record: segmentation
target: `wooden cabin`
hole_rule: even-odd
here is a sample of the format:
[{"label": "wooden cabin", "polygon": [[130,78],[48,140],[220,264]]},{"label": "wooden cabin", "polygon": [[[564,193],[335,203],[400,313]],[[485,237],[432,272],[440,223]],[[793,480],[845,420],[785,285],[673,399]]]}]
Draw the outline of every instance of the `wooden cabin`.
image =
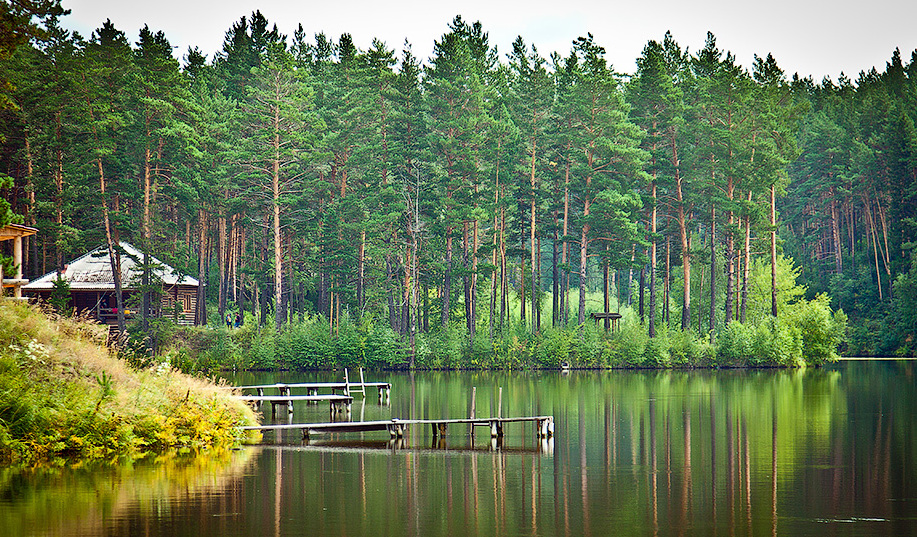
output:
[{"label": "wooden cabin", "polygon": [[11,274],[3,274],[2,267],[0,267],[0,279],[2,283],[3,294],[6,294],[6,289],[12,289],[12,297],[16,299],[23,299],[22,287],[30,282],[23,278],[23,238],[33,235],[38,231],[37,229],[17,224],[8,224],[0,229],[0,242],[7,241],[12,241],[12,254],[15,273]]},{"label": "wooden cabin", "polygon": [[[102,246],[63,266],[64,270],[51,272],[21,288],[26,296],[47,300],[51,297],[55,281],[60,277],[69,284],[71,305],[77,312],[86,314],[112,326],[117,326],[117,306],[112,266],[107,246]],[[194,323],[196,317],[198,281],[192,277],[178,274],[173,268],[151,256],[153,280],[161,283],[163,291],[160,302],[151,307],[150,316],[174,319],[178,324],[189,325]],[[125,314],[129,317],[139,313],[129,303],[132,296],[137,294],[142,275],[143,253],[128,243],[121,242],[121,273],[123,298],[125,305]]]}]

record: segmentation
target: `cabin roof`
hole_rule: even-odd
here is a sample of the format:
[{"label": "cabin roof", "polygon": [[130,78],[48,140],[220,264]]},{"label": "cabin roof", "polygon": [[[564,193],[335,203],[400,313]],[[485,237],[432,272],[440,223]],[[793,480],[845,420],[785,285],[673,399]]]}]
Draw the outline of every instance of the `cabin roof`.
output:
[{"label": "cabin roof", "polygon": [[[107,246],[104,245],[68,263],[60,275],[69,283],[71,291],[84,290],[115,290],[114,281]],[[119,244],[122,251],[121,262],[122,288],[126,290],[134,289],[139,285],[142,274],[141,268],[143,253],[130,244],[122,241]],[[149,255],[153,267],[152,274],[166,285],[178,285],[199,286],[199,281],[189,276],[179,277],[173,268]],[[53,283],[58,277],[58,271],[52,271],[21,288],[25,291],[53,290]]]}]

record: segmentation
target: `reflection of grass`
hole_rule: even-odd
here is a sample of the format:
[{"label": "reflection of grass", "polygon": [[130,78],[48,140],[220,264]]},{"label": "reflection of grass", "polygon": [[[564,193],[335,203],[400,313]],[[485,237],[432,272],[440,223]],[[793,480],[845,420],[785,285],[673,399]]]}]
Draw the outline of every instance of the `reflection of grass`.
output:
[{"label": "reflection of grass", "polygon": [[130,518],[155,515],[165,509],[176,510],[201,498],[206,498],[229,488],[246,472],[256,449],[234,450],[215,450],[204,455],[184,456],[171,452],[137,464],[90,463],[67,469],[53,468],[37,468],[21,470],[8,469],[0,470],[0,497],[9,498],[10,507],[0,519],[0,535],[99,535],[110,533],[103,528],[125,526]]},{"label": "reflection of grass", "polygon": [[139,371],[131,368],[126,362],[110,355],[104,343],[107,328],[68,319],[52,319],[33,307],[0,300],[0,463],[15,464],[135,456],[146,452],[178,447],[195,449],[234,444],[242,439],[236,426],[257,421],[251,409],[211,383],[176,373],[166,365]]}]

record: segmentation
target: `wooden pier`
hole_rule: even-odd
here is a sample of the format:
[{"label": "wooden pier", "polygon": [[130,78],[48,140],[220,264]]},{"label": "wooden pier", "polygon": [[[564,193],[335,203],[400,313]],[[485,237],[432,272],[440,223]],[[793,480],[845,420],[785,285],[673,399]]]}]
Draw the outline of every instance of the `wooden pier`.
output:
[{"label": "wooden pier", "polygon": [[293,401],[304,401],[308,403],[316,403],[322,401],[329,401],[332,415],[339,412],[350,412],[353,397],[348,395],[327,394],[321,395],[291,395],[288,390],[285,394],[273,396],[255,395],[238,395],[234,397],[242,400],[260,403],[265,402],[271,402],[272,416],[276,414],[276,406],[282,405],[287,407],[288,413],[293,414]]},{"label": "wooden pier", "polygon": [[[554,420],[552,416],[502,417],[502,386],[498,392],[497,416],[493,417],[475,417],[475,400],[476,388],[472,387],[471,409],[469,418],[443,419],[402,419],[394,418],[390,420],[276,424],[241,427],[244,430],[268,431],[301,430],[304,439],[314,434],[357,433],[387,431],[392,438],[403,438],[408,427],[412,425],[430,426],[434,438],[446,436],[449,425],[466,425],[472,438],[476,427],[488,427],[491,438],[503,438],[504,426],[509,423],[533,422],[537,438],[546,439],[554,436]],[[388,398],[392,384],[384,382],[367,383],[363,378],[363,372],[360,368],[360,383],[350,383],[346,369],[344,383],[283,383],[232,387],[241,390],[257,390],[258,395],[236,395],[240,399],[257,402],[271,401],[273,416],[276,405],[286,405],[291,413],[294,400],[310,402],[330,401],[332,418],[338,412],[349,412],[353,399],[351,392],[357,391],[365,394],[366,387],[378,389],[380,401]],[[306,390],[309,395],[292,395],[293,388]],[[281,395],[264,395],[265,389],[277,389]],[[331,390],[331,394],[318,394],[321,389]],[[344,395],[336,393],[339,389]]]},{"label": "wooden pier", "polygon": [[487,427],[492,437],[504,437],[504,425],[508,423],[517,423],[534,422],[536,438],[551,438],[554,433],[554,423],[553,416],[532,416],[530,417],[499,417],[477,418],[441,419],[400,419],[352,422],[279,424],[273,425],[247,426],[243,430],[302,430],[303,438],[307,438],[312,434],[351,433],[358,432],[388,431],[392,438],[402,438],[409,425],[430,425],[434,437],[445,436],[449,425],[469,425],[473,436],[473,427]]},{"label": "wooden pier", "polygon": [[345,368],[343,382],[319,382],[297,383],[280,383],[259,385],[235,386],[230,388],[242,390],[256,390],[259,397],[264,397],[265,390],[277,389],[281,396],[291,396],[291,389],[304,389],[307,396],[321,396],[320,391],[326,391],[330,394],[341,394],[345,396],[351,396],[356,393],[361,393],[365,398],[366,388],[376,389],[381,401],[389,399],[391,394],[391,382],[365,382],[362,368],[360,368],[360,382],[350,382],[349,373]]}]

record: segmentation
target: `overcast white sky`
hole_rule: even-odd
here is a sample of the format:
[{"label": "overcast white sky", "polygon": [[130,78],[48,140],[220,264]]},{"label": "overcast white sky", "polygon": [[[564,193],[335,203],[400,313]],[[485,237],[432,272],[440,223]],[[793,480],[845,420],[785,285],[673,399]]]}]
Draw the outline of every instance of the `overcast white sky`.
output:
[{"label": "overcast white sky", "polygon": [[63,26],[80,32],[86,38],[108,18],[134,42],[142,25],[164,32],[181,57],[190,46],[198,46],[210,59],[221,47],[225,33],[235,21],[258,9],[285,34],[291,35],[299,22],[309,34],[323,32],[336,40],[343,32],[351,33],[357,46],[366,49],[376,36],[399,54],[405,39],[409,40],[416,56],[426,59],[456,13],[471,22],[479,20],[504,58],[517,34],[547,57],[553,51],[568,54],[572,40],[590,31],[607,51],[607,57],[617,71],[631,73],[646,41],[660,38],[670,29],[677,42],[693,51],[702,48],[707,30],[714,32],[719,48],[731,51],[743,65],[750,66],[754,55],[772,53],[788,75],[813,76],[818,82],[826,75],[835,80],[842,71],[855,80],[857,74],[874,66],[881,71],[897,46],[906,63],[917,46],[917,0],[652,0],[552,0],[472,0],[454,3],[416,0],[297,0],[161,0],[154,2],[131,0],[63,0],[64,7],[73,10],[63,21]]}]

